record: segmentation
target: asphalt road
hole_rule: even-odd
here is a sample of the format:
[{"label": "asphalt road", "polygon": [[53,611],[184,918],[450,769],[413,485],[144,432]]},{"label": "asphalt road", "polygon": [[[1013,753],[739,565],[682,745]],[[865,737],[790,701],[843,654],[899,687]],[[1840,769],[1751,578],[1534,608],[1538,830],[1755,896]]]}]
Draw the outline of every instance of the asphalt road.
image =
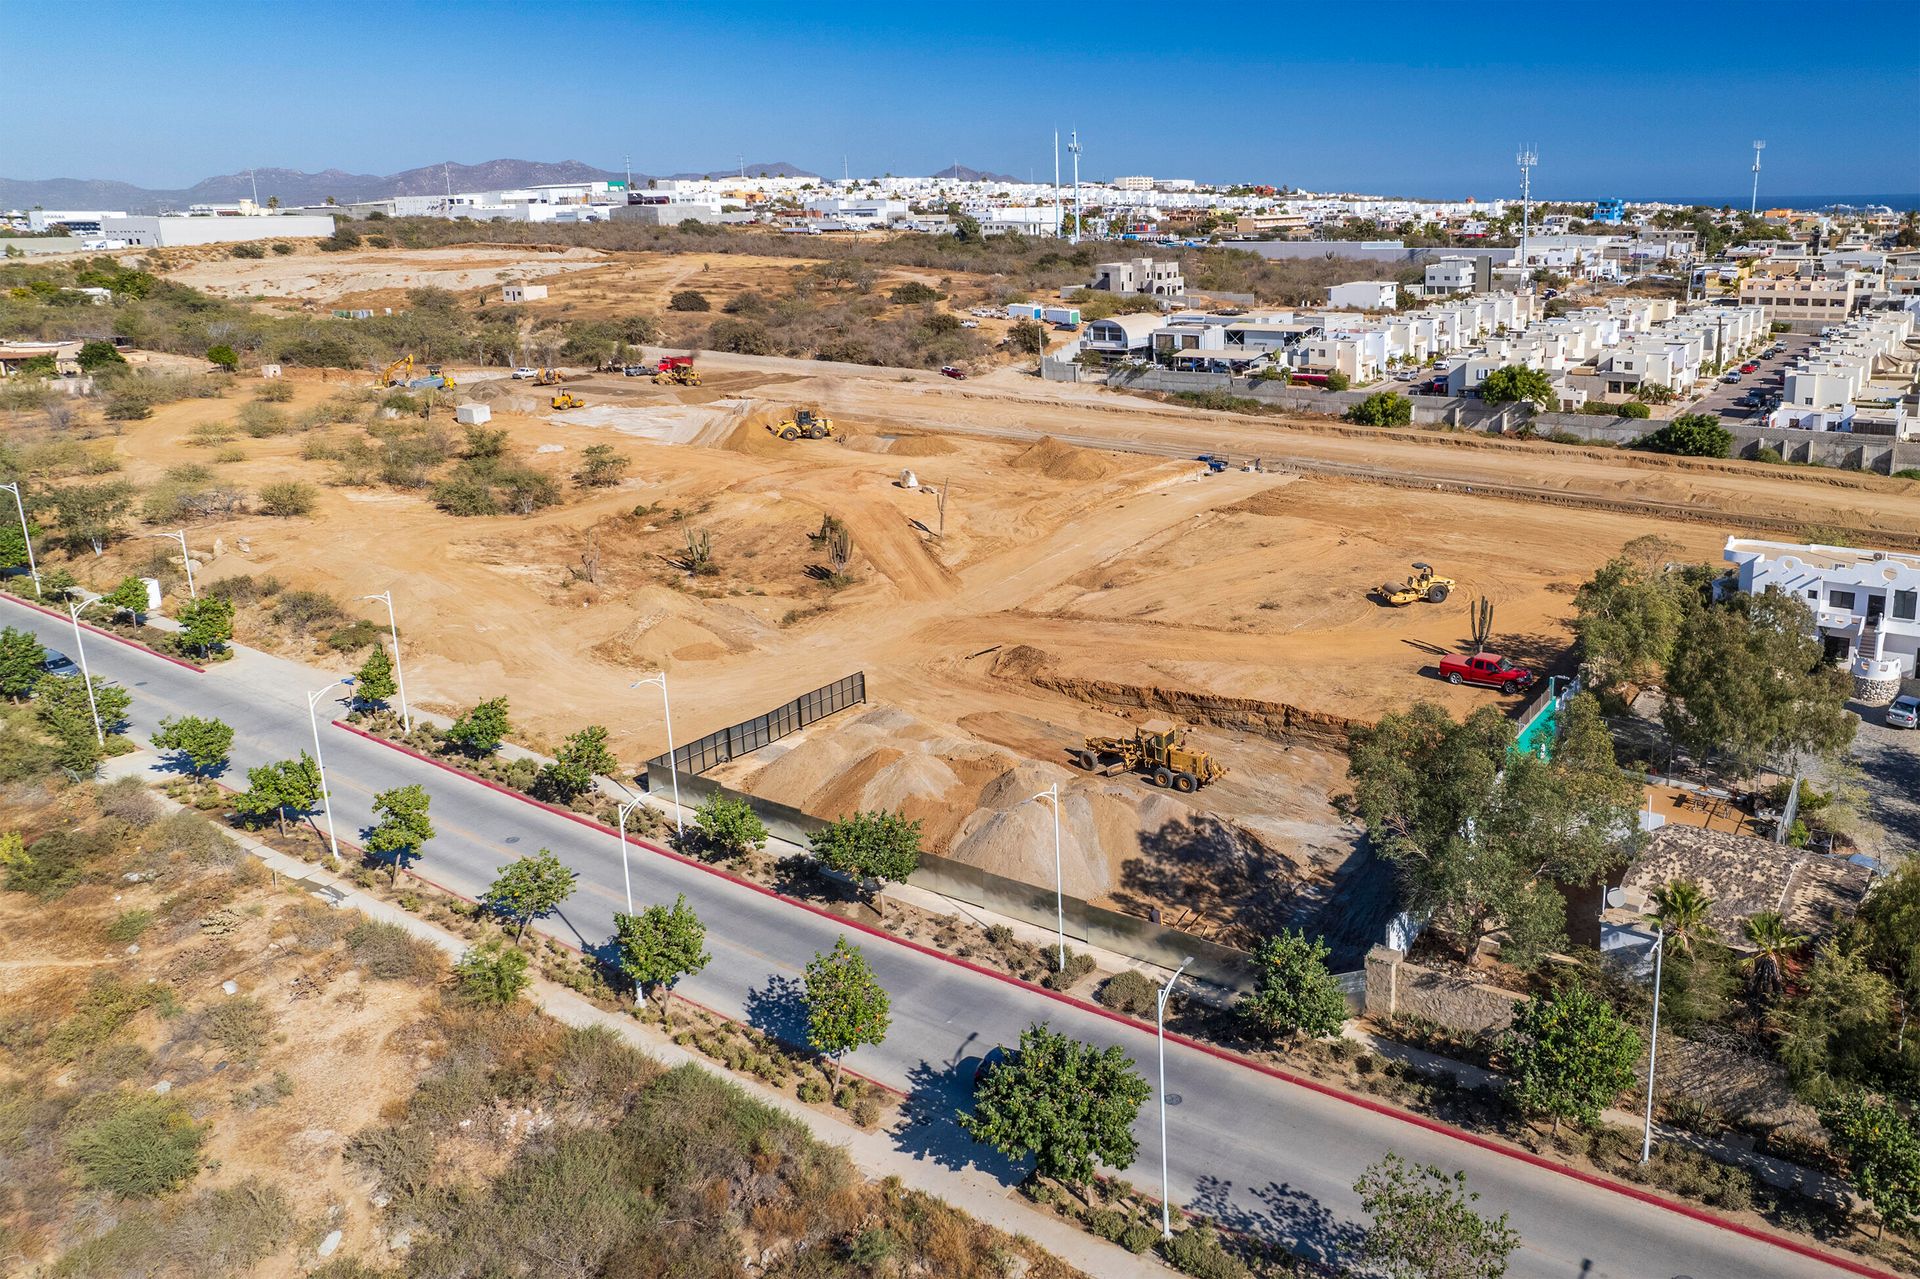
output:
[{"label": "asphalt road", "polygon": [[[1525,1242],[1509,1273],[1517,1279],[1793,1279],[1839,1271],[1803,1256],[1604,1190],[1338,1098],[1287,1083],[1175,1042],[1167,1050],[1171,1177],[1175,1201],[1314,1257],[1335,1258],[1351,1246],[1362,1218],[1352,1182],[1389,1149],[1417,1162],[1464,1169],[1487,1210],[1510,1213]],[[1011,1187],[1024,1173],[966,1139],[951,1120],[968,1093],[972,1059],[1041,1020],[1093,1044],[1119,1044],[1152,1077],[1155,1038],[1140,1030],[881,939],[857,936],[893,1002],[893,1026],[886,1043],[851,1056],[854,1069],[913,1094],[896,1140],[905,1154],[946,1167],[984,1169]],[[416,870],[468,896],[484,890],[500,866],[536,848],[551,848],[580,873],[580,889],[546,931],[587,948],[604,946],[625,900],[617,840],[325,724],[320,729],[342,837],[358,842],[377,791],[416,781],[431,792],[436,832]],[[663,856],[636,849],[631,866],[634,898],[641,906],[683,894],[707,925],[711,965],[681,985],[682,994],[791,1039],[803,1036],[796,990],[807,962],[843,931],[834,921]],[[131,690],[131,732],[144,740],[164,715],[216,715],[234,727],[233,772],[312,747],[305,693],[324,685],[327,674],[246,649],[204,676],[95,635],[85,649],[95,673]],[[72,627],[9,600],[0,602],[0,619],[72,655]],[[1150,1102],[1136,1128],[1141,1150],[1129,1176],[1152,1187],[1160,1160],[1156,1112]],[[342,709],[330,695],[321,713]]]},{"label": "asphalt road", "polygon": [[1688,412],[1713,413],[1730,423],[1740,425],[1761,425],[1761,411],[1738,402],[1755,387],[1775,394],[1783,390],[1785,366],[1818,340],[1816,335],[1805,333],[1779,334],[1777,339],[1786,343],[1787,349],[1781,356],[1766,356],[1755,361],[1759,366],[1755,373],[1742,375],[1741,383],[1729,384],[1716,380],[1711,391],[1689,408]]}]

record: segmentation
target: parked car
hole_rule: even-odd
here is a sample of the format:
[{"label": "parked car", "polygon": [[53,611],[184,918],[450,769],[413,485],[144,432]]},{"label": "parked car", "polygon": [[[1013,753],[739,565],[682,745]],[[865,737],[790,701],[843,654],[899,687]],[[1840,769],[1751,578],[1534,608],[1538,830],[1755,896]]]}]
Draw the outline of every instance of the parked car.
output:
[{"label": "parked car", "polygon": [[531,367],[522,366],[514,369],[511,375],[513,380],[530,380],[536,378],[538,374],[537,370]]},{"label": "parked car", "polygon": [[964,329],[978,329],[980,326],[978,320],[971,319],[961,321],[961,327]]},{"label": "parked car", "polygon": [[1529,687],[1536,679],[1531,671],[1497,654],[1481,653],[1468,656],[1449,655],[1442,659],[1439,668],[1440,675],[1453,685],[1468,683],[1497,688],[1503,691],[1521,691]]},{"label": "parked car", "polygon": [[81,672],[78,666],[62,652],[50,648],[45,650],[41,668],[45,673],[59,677],[66,678],[78,676]]},{"label": "parked car", "polygon": [[1744,374],[1751,374],[1758,371],[1759,366],[1756,362],[1749,361],[1740,366],[1739,371]]},{"label": "parked car", "polygon": [[1886,709],[1884,718],[1888,727],[1912,728],[1920,728],[1920,696],[1902,695],[1894,699]]},{"label": "parked car", "polygon": [[1393,373],[1393,379],[1402,382],[1410,382],[1420,379],[1421,375],[1418,371],[1410,370],[1403,370]]}]

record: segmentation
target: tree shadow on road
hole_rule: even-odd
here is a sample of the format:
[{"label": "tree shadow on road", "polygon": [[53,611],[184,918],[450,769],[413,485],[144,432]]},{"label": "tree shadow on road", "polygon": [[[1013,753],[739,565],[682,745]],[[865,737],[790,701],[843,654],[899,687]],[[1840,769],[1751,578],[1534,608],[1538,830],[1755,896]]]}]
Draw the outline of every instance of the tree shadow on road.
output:
[{"label": "tree shadow on road", "polygon": [[804,986],[800,980],[783,974],[774,974],[769,977],[764,986],[747,990],[744,1003],[745,1020],[750,1025],[775,1039],[792,1047],[809,1049],[808,1016],[804,1000]]},{"label": "tree shadow on road", "polygon": [[1198,1181],[1195,1195],[1186,1206],[1190,1212],[1210,1218],[1219,1225],[1283,1247],[1296,1256],[1322,1267],[1345,1264],[1356,1252],[1365,1232],[1357,1223],[1341,1221],[1314,1196],[1284,1183],[1272,1182],[1252,1192],[1257,1207],[1235,1197],[1232,1181],[1207,1175]]},{"label": "tree shadow on road", "polygon": [[974,1074],[983,1055],[994,1046],[989,1043],[974,1043],[971,1056],[965,1048],[955,1061],[944,1064],[922,1061],[908,1068],[907,1098],[900,1107],[900,1117],[891,1134],[896,1148],[906,1155],[955,1171],[972,1170],[983,1172],[1011,1188],[1026,1178],[1029,1169],[1024,1161],[1016,1164],[990,1147],[976,1143],[959,1128],[956,1115],[970,1107]]}]

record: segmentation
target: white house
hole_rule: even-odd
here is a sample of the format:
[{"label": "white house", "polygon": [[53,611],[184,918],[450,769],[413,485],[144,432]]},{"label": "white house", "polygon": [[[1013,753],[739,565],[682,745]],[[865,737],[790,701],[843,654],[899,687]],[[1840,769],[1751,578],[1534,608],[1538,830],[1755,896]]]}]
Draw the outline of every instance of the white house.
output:
[{"label": "white house", "polygon": [[523,283],[503,285],[502,302],[508,304],[517,304],[546,299],[548,295],[548,287],[544,285]]},{"label": "white house", "polygon": [[1804,601],[1813,615],[1813,623],[1832,660],[1847,660],[1861,700],[1884,703],[1898,691],[1900,679],[1914,677],[1920,646],[1920,556],[1819,545],[1788,544],[1729,537],[1722,557],[1737,568],[1737,589],[1751,594],[1775,587]]},{"label": "white house", "polygon": [[1355,281],[1327,287],[1329,306],[1344,307],[1367,311],[1393,310],[1398,304],[1398,285],[1392,281]]},{"label": "white house", "polygon": [[1160,261],[1144,258],[1094,264],[1094,277],[1087,287],[1094,290],[1119,293],[1146,294],[1158,297],[1179,298],[1185,295],[1184,279],[1178,261]]}]

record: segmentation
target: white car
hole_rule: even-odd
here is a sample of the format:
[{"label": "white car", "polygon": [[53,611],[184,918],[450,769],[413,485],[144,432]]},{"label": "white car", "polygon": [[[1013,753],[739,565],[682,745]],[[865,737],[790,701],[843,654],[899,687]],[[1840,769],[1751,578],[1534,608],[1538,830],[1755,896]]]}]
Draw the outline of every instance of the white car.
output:
[{"label": "white car", "polygon": [[965,329],[978,329],[980,326],[977,320],[970,319],[961,321],[961,327]]},{"label": "white car", "polygon": [[536,378],[538,374],[536,369],[522,366],[514,369],[511,376],[515,380],[531,380]]},{"label": "white car", "polygon": [[1920,728],[1920,697],[1912,695],[1902,695],[1894,699],[1887,708],[1885,714],[1885,722],[1889,727]]}]

